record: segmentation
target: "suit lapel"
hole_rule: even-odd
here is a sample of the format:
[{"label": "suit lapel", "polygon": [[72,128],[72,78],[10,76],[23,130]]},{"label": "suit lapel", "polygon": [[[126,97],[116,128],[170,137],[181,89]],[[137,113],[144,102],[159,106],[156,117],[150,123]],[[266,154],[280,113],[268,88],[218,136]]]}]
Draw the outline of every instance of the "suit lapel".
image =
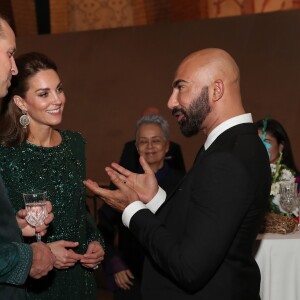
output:
[{"label": "suit lapel", "polygon": [[204,155],[205,151],[204,145],[203,145],[198,152],[195,158],[193,165],[194,166],[199,159],[202,159],[200,158]]},{"label": "suit lapel", "polygon": [[187,173],[180,181],[172,191],[167,197],[165,201],[157,211],[156,213],[159,213],[166,203],[168,203],[171,198],[180,187],[186,178],[190,174],[191,170],[197,166],[206,156],[215,151],[218,149],[221,149],[223,144],[227,142],[231,135],[233,137],[239,134],[244,132],[245,133],[257,134],[257,128],[252,124],[254,123],[242,123],[244,124],[239,124],[228,129],[218,136],[217,138],[210,146],[207,150],[204,149],[204,145],[201,147],[197,154],[192,167],[190,171],[187,172]]},{"label": "suit lapel", "polygon": [[[189,170],[185,175],[178,183],[171,192],[170,192],[165,201],[161,206],[156,213],[160,213],[159,212],[161,209],[170,199],[175,193],[175,192],[179,190],[181,185],[189,174],[190,172]],[[196,156],[194,161],[192,169],[197,164],[204,158],[205,154],[205,150],[204,145],[203,145],[198,152]]]}]

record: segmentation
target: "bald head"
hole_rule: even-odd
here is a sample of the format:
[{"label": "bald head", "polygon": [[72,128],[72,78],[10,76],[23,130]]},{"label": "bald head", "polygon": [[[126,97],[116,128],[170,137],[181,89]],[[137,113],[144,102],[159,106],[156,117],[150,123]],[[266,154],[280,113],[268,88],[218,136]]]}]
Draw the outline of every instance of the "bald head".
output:
[{"label": "bald head", "polygon": [[176,71],[175,78],[173,85],[173,92],[168,104],[169,108],[185,111],[188,111],[190,105],[198,101],[198,107],[201,107],[201,103],[199,96],[205,92],[208,96],[205,98],[205,114],[202,113],[203,121],[199,122],[199,127],[207,134],[213,130],[216,126],[230,118],[245,113],[241,102],[240,87],[240,75],[238,66],[230,54],[221,49],[213,48],[208,48],[190,54],[183,60]]},{"label": "bald head", "polygon": [[240,75],[239,74],[239,69],[236,63],[230,54],[225,51],[221,49],[215,48],[209,48],[207,49],[200,50],[191,54],[184,59],[178,68],[189,68],[190,71],[198,73],[199,76],[201,71],[201,73],[205,74],[206,80],[208,84],[217,78],[221,78],[225,82],[229,82],[239,84]]}]

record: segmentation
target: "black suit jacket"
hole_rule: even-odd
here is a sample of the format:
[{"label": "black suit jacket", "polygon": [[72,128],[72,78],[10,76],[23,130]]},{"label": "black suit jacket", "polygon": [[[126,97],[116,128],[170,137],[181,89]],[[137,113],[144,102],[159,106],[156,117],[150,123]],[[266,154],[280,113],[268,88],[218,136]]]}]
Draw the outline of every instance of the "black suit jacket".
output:
[{"label": "black suit jacket", "polygon": [[132,218],[130,222],[130,229],[149,253],[149,258],[145,261],[143,279],[143,299],[162,299],[166,297],[173,300],[195,299],[202,300],[255,300],[259,299],[260,275],[259,269],[252,255],[252,248],[267,206],[271,180],[269,161],[266,150],[257,134],[257,127],[253,124],[240,124],[227,130],[218,137],[203,155],[199,157],[192,168],[154,216],[148,209],[139,210]]},{"label": "black suit jacket", "polygon": [[[119,164],[129,170],[134,171],[140,168],[139,159],[139,155],[136,148],[135,144],[135,140],[134,140],[127,142],[124,146],[120,159]],[[187,173],[186,172],[184,161],[180,145],[174,142],[170,141],[169,150],[166,154],[165,159],[167,161],[169,166],[173,169],[178,170],[183,174]]]}]

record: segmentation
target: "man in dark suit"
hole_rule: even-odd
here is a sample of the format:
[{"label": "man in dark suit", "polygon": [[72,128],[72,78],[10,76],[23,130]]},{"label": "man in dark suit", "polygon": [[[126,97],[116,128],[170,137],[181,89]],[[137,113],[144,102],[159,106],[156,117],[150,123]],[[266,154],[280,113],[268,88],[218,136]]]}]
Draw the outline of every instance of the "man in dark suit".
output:
[{"label": "man in dark suit", "polygon": [[123,222],[137,238],[148,252],[148,258],[144,264],[143,285],[143,299],[162,299],[166,298],[174,300],[192,299],[205,300],[259,300],[260,272],[252,254],[252,248],[267,206],[271,180],[270,170],[267,152],[258,136],[256,127],[252,122],[251,114],[246,114],[241,101],[239,79],[239,69],[232,57],[225,50],[211,48],[198,51],[185,58],[177,70],[170,99],[168,105],[177,119],[183,135],[190,136],[202,130],[207,137],[204,145],[198,153],[194,165],[174,191],[165,200],[165,193],[157,184],[148,166],[141,157],[140,161],[146,173],[140,175],[134,174],[116,164],[105,169],[119,190],[111,191],[99,188],[96,183],[88,180],[85,184],[102,197],[109,204],[123,213]]},{"label": "man in dark suit", "polygon": [[[19,211],[16,218],[15,212],[8,198],[7,192],[0,175],[0,299],[21,300],[26,298],[26,291],[23,285],[29,275],[30,276],[37,279],[47,274],[53,267],[55,261],[55,257],[51,252],[48,246],[43,243],[24,244],[22,238],[21,234],[30,236],[35,234],[35,228],[28,225],[25,219],[26,211],[24,210]],[[0,98],[4,97],[7,93],[10,85],[10,81],[12,76],[17,74],[18,71],[13,56],[16,49],[15,40],[15,35],[5,19],[0,14]],[[45,222],[49,222],[54,218],[52,213]],[[44,226],[36,228],[37,232],[43,230]]]},{"label": "man in dark suit", "polygon": [[[139,155],[136,147],[135,140],[132,140],[125,143],[120,159],[119,164],[130,171],[134,171],[140,168]],[[176,170],[179,170],[182,174],[186,174],[186,170],[182,153],[180,145],[172,141],[169,141],[169,149],[166,154],[165,159],[170,167]],[[161,115],[160,110],[156,107],[151,106],[144,108],[142,112],[141,111],[141,116],[154,115]]]}]

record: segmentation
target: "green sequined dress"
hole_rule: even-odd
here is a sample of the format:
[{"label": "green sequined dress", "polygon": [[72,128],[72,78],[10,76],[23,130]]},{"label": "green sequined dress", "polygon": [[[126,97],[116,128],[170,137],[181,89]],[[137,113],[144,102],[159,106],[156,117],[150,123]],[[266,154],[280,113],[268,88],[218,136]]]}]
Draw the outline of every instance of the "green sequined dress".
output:
[{"label": "green sequined dress", "polygon": [[[60,145],[49,148],[37,146],[26,142],[17,147],[8,147],[0,146],[0,170],[11,201],[16,211],[24,207],[22,193],[33,189],[46,190],[48,194],[48,198],[52,203],[55,218],[48,228],[47,235],[42,238],[43,242],[51,242],[60,240],[79,241],[79,246],[74,251],[81,254],[85,253],[89,242],[96,240],[103,245],[103,241],[95,223],[87,212],[86,205],[85,188],[82,182],[85,177],[85,141],[79,133],[68,131],[60,131],[63,140]],[[54,269],[46,276],[38,280],[29,279],[27,283],[29,299],[48,300],[63,299],[82,300],[97,299],[97,289],[93,270],[85,268],[78,262],[74,267],[64,270]]]}]

